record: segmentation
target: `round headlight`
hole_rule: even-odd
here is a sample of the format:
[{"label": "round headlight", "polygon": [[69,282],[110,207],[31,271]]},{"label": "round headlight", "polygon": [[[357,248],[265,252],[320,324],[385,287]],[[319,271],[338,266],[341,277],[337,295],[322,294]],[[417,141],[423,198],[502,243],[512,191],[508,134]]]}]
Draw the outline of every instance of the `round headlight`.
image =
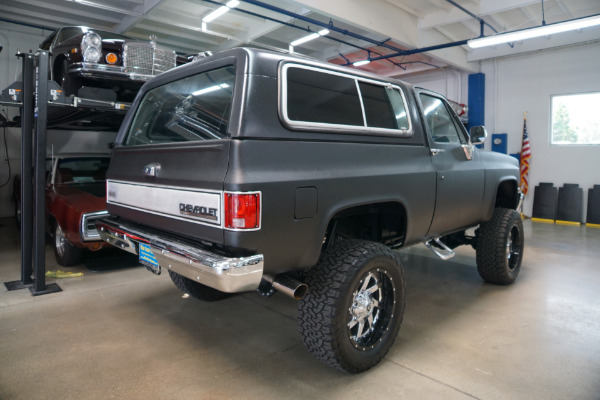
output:
[{"label": "round headlight", "polygon": [[84,51],[83,55],[84,61],[89,62],[93,62],[95,63],[99,61],[101,57],[101,53],[100,52],[97,48],[93,47],[89,47]]},{"label": "round headlight", "polygon": [[89,62],[97,62],[101,59],[102,45],[102,41],[101,37],[97,34],[92,32],[87,32],[83,37],[81,43],[81,49],[84,61]]},{"label": "round headlight", "polygon": [[85,46],[89,46],[98,47],[100,46],[102,42],[101,37],[97,34],[92,32],[88,32],[83,36],[82,41],[82,45]]}]

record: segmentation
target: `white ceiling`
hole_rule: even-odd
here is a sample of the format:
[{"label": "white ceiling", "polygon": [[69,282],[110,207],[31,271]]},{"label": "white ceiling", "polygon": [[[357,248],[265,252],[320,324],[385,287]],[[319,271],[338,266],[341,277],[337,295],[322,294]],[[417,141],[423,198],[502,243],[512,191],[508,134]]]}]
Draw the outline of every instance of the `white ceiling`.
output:
[{"label": "white ceiling", "polygon": [[[331,34],[294,48],[297,52],[338,63],[365,59],[369,49],[371,57],[393,54],[405,49],[416,49],[471,39],[480,35],[481,23],[465,10],[485,21],[484,35],[542,25],[542,0],[272,0],[261,0],[262,3],[283,10],[288,14],[253,3],[257,0],[240,0],[239,6],[209,24],[207,33],[202,31],[202,18],[223,4],[226,0],[0,0],[0,20],[53,29],[68,25],[84,25],[146,39],[152,34],[157,35],[159,43],[170,46],[182,53],[188,54],[204,51],[216,51],[247,44],[287,50],[290,42],[323,28],[316,21],[330,26]],[[477,68],[472,61],[543,48],[600,40],[600,27],[549,38],[533,39],[513,46],[501,45],[491,49],[470,50],[464,45],[376,61],[361,68],[387,75],[400,75],[428,69],[448,66],[472,72]],[[543,4],[546,24],[600,14],[600,0],[545,0]]]}]

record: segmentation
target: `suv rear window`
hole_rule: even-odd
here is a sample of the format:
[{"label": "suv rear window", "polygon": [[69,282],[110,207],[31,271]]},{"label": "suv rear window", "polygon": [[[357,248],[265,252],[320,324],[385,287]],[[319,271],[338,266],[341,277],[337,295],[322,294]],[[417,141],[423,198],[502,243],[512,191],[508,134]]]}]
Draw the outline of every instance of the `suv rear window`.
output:
[{"label": "suv rear window", "polygon": [[150,90],[145,94],[137,109],[135,116],[123,143],[130,146],[137,145],[220,139],[227,137],[235,79],[235,69],[232,65],[180,79]]},{"label": "suv rear window", "polygon": [[282,95],[281,112],[283,120],[292,128],[309,130],[313,129],[361,133],[386,134],[404,137],[412,137],[412,127],[408,116],[405,97],[399,86],[342,73],[320,69],[306,65],[285,64],[282,70]]}]

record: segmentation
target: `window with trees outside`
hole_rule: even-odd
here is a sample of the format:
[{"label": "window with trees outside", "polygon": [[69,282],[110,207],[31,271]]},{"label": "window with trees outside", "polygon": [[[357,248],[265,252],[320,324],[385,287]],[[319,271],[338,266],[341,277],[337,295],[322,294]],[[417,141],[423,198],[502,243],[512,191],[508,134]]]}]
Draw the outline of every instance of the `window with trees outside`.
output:
[{"label": "window with trees outside", "polygon": [[597,111],[600,104],[600,93],[586,93],[584,94],[560,95],[552,96],[551,101],[551,110],[552,114],[551,129],[551,144],[556,145],[600,145],[600,112]]}]

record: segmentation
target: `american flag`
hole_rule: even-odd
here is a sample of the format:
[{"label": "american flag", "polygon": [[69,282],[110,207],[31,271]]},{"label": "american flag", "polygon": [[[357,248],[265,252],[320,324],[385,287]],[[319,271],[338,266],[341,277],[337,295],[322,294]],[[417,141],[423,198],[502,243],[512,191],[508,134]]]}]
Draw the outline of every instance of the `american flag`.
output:
[{"label": "american flag", "polygon": [[531,156],[530,145],[527,131],[526,120],[526,114],[524,120],[523,129],[522,148],[520,160],[520,187],[523,194],[526,195],[528,191],[528,181],[529,165]]}]

